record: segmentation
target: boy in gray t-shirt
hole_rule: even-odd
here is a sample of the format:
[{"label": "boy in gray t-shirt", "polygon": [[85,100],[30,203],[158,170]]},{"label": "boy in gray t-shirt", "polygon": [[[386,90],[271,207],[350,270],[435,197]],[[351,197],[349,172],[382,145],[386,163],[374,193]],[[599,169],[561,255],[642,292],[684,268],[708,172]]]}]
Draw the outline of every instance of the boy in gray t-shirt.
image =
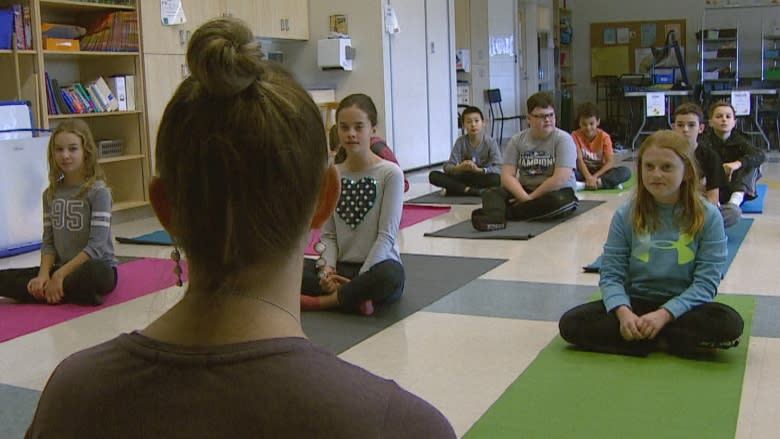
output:
[{"label": "boy in gray t-shirt", "polygon": [[528,118],[530,127],[513,136],[506,148],[501,173],[501,187],[486,191],[482,196],[483,207],[472,212],[472,223],[477,230],[491,230],[502,228],[507,220],[538,220],[555,218],[571,214],[577,207],[577,199],[574,192],[575,180],[573,169],[576,165],[576,146],[568,133],[555,127],[555,112],[552,98],[549,94],[540,92],[533,95],[527,100]]}]

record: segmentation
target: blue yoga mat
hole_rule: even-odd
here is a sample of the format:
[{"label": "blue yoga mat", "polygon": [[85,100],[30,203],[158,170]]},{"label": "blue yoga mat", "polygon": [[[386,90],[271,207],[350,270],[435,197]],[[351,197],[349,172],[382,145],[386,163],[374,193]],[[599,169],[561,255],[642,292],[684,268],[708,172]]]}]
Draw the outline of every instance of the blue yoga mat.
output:
[{"label": "blue yoga mat", "polygon": [[757,187],[757,197],[752,200],[746,201],[740,206],[743,213],[763,213],[764,205],[765,198],[769,187],[765,184],[758,184]]},{"label": "blue yoga mat", "polygon": [[[754,220],[753,218],[742,218],[738,223],[726,229],[726,235],[728,239],[727,248],[727,259],[724,265],[722,274],[724,277],[734,258],[738,250],[746,236]],[[598,273],[600,269],[602,256],[600,255],[595,261],[588,265],[583,267],[583,271],[590,273]]]},{"label": "blue yoga mat", "polygon": [[163,230],[159,230],[154,232],[131,238],[121,237],[115,237],[116,241],[121,243],[145,245],[165,245],[170,246],[174,244],[169,234]]}]

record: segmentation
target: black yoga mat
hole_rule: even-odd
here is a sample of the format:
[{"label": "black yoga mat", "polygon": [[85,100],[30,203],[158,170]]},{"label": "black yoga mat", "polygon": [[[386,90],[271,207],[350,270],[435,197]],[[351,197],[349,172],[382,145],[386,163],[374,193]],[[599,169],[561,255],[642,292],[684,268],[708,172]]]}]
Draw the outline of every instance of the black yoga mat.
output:
[{"label": "black yoga mat", "polygon": [[340,353],[427,306],[503,263],[506,259],[491,259],[439,256],[412,254],[401,254],[407,277],[403,296],[395,303],[377,306],[374,315],[366,316],[333,311],[302,312],[302,324],[305,334],[316,344],[322,346],[336,353]]}]

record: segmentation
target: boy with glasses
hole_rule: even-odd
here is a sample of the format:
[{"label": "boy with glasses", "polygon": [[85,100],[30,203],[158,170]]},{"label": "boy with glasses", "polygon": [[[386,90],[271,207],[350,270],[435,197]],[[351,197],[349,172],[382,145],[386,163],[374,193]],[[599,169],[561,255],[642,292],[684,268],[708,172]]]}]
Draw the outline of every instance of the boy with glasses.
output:
[{"label": "boy with glasses", "polygon": [[572,138],[568,133],[555,127],[555,113],[552,96],[546,93],[538,92],[527,99],[528,118],[530,127],[513,136],[506,148],[501,173],[501,187],[490,189],[484,192],[482,196],[483,207],[472,212],[472,224],[478,230],[494,230],[504,228],[507,220],[540,220],[556,218],[569,215],[576,209],[578,201],[574,191],[575,181],[573,170],[576,165],[576,147]]}]

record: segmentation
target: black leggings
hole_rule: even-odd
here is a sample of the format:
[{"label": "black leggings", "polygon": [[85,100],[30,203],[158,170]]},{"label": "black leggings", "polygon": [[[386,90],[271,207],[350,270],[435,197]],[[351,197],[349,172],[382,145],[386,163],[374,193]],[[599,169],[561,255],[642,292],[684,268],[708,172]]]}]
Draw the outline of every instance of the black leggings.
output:
[{"label": "black leggings", "polygon": [[466,172],[454,174],[450,174],[439,171],[432,171],[429,175],[429,182],[433,185],[447,189],[447,195],[464,195],[466,187],[481,189],[487,188],[496,187],[501,185],[499,174],[491,173],[486,174],[473,172]]},{"label": "black leggings", "polygon": [[[696,307],[670,322],[659,332],[659,336],[664,337],[673,351],[681,353],[689,352],[700,347],[730,347],[736,345],[743,331],[744,323],[738,312],[729,306],[714,301]],[[570,343],[589,350],[600,352],[639,356],[645,356],[655,349],[655,340],[626,341],[620,333],[620,322],[614,312],[606,312],[603,301],[599,300],[578,306],[566,312],[559,321],[559,328],[562,338]],[[633,312],[640,316],[659,309],[658,303],[632,298],[631,303]]]},{"label": "black leggings", "polygon": [[757,182],[762,176],[760,168],[754,168],[745,166],[733,172],[728,184],[727,188],[720,188],[720,198],[721,204],[725,204],[729,202],[732,193],[740,191],[745,193],[744,201],[751,200],[757,197]]},{"label": "black leggings", "polygon": [[[358,274],[362,264],[341,262],[337,263],[336,271],[339,275],[349,278],[351,281],[340,288],[338,294],[340,307],[346,310],[354,310],[361,301],[370,300],[377,304],[394,302],[400,298],[403,292],[405,277],[403,265],[397,261],[389,259],[378,263],[362,274]],[[302,289],[302,294],[312,296],[321,296],[327,294],[320,288],[314,259],[306,258],[304,262]]]},{"label": "black leggings", "polygon": [[[87,305],[98,305],[102,303],[102,297],[115,289],[118,278],[116,268],[107,262],[98,260],[88,260],[65,278],[63,282],[64,296],[62,302]],[[47,303],[33,297],[28,291],[27,286],[30,280],[38,276],[39,267],[32,267],[28,268],[0,270],[0,296],[8,297],[23,303]],[[56,266],[52,268],[52,273],[60,267]]]},{"label": "black leggings", "polygon": [[526,202],[509,205],[509,201],[512,197],[511,193],[502,187],[487,190],[482,196],[483,212],[494,218],[505,218],[509,220],[524,220],[528,221],[554,219],[570,215],[575,211],[578,205],[578,200],[573,190],[568,187],[546,193],[538,198]]},{"label": "black leggings", "polygon": [[[627,181],[631,178],[631,171],[629,168],[622,166],[617,166],[612,168],[611,168],[600,177],[602,184],[602,189],[610,189],[615,188],[619,185]],[[581,182],[585,181],[584,175],[580,171],[579,169],[575,169],[575,176],[576,180]]]}]

